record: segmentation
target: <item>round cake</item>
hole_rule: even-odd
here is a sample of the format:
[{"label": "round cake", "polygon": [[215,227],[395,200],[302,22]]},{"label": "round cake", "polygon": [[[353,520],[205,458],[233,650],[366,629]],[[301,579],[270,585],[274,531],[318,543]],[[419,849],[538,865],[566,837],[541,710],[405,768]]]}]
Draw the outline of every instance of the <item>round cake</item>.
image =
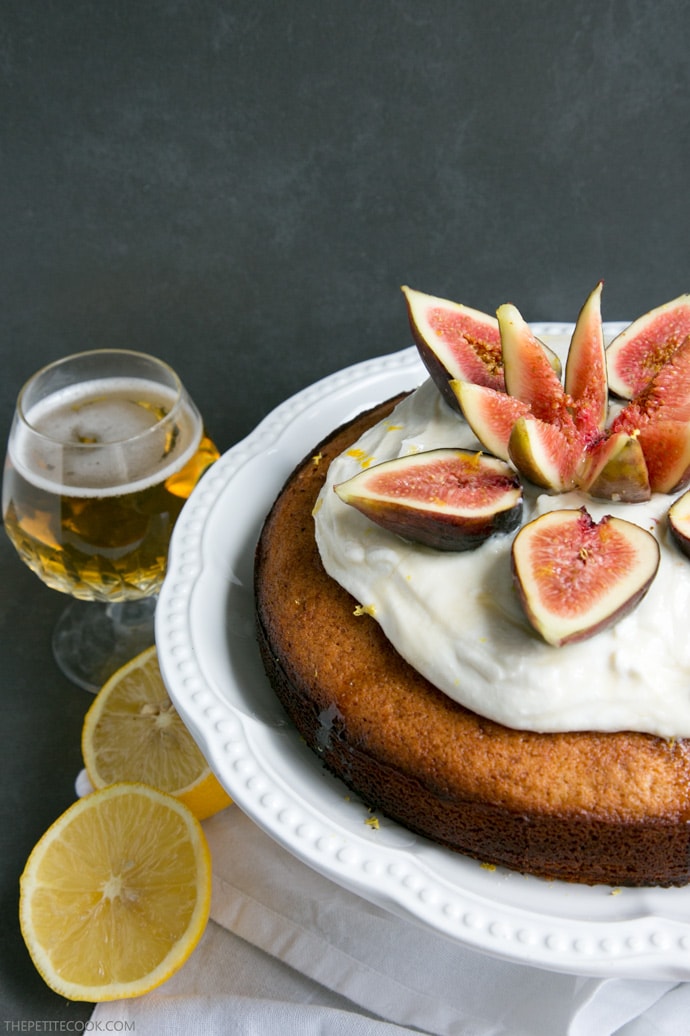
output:
[{"label": "round cake", "polygon": [[535,731],[501,723],[478,714],[443,692],[401,656],[368,610],[325,571],[315,536],[313,514],[331,463],[392,411],[397,399],[359,416],[313,449],[283,487],[265,523],[256,552],[255,587],[258,638],[266,672],[277,695],[308,746],[321,757],[325,766],[372,808],[441,845],[480,861],[543,877],[590,884],[674,886],[690,882],[690,740],[640,732],[575,730]]}]

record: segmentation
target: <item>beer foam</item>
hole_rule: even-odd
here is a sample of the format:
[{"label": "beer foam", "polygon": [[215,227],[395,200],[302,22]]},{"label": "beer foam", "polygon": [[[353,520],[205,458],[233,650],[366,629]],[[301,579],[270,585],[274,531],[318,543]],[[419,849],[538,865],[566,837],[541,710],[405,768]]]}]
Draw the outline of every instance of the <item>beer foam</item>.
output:
[{"label": "beer foam", "polygon": [[16,420],[10,437],[9,456],[14,469],[30,483],[49,492],[83,498],[120,495],[139,491],[164,481],[183,467],[195,453],[202,436],[202,421],[192,402],[185,396],[179,397],[174,391],[149,380],[113,377],[66,386],[37,403],[25,415],[26,423]]}]

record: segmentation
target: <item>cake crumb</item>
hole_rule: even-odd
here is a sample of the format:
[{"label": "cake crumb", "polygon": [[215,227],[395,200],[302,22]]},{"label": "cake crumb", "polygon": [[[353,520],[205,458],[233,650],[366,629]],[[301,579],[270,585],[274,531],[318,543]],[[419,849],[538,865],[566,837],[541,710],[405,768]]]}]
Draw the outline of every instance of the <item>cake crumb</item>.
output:
[{"label": "cake crumb", "polygon": [[619,888],[612,888],[610,891],[610,895],[612,896],[619,895],[623,889]]},{"label": "cake crumb", "polygon": [[496,872],[496,865],[486,862],[482,862],[480,865],[482,869],[492,872]]},{"label": "cake crumb", "polygon": [[370,816],[365,820],[365,824],[374,830],[378,830],[380,826],[378,818],[375,816]]},{"label": "cake crumb", "polygon": [[321,462],[323,458],[323,454],[319,452],[312,457],[312,462],[314,467],[318,467]]},{"label": "cake crumb", "polygon": [[364,615],[368,615],[374,617],[376,613],[375,605],[362,605],[360,604],[355,607],[353,614],[358,617]]}]

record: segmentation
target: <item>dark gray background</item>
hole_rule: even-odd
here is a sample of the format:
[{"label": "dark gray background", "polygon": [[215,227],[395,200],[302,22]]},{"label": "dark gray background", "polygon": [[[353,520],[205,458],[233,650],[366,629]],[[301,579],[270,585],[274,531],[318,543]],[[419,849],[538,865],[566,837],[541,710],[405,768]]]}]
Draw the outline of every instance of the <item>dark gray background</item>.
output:
[{"label": "dark gray background", "polygon": [[[573,320],[588,291],[604,277],[604,318],[626,320],[689,289],[690,13],[684,0],[572,0],[568,5],[540,0],[293,2],[4,0],[0,7],[0,418],[7,431],[17,388],[38,366],[63,354],[96,346],[127,346],[161,355],[178,369],[224,450],[288,395],[346,364],[405,347],[410,341],[400,288],[403,283],[489,311],[512,300],[529,320]],[[44,829],[72,799],[85,697],[56,672],[48,648],[49,630],[63,602],[23,569],[4,538],[0,547],[0,595],[2,759],[0,1021],[84,1017],[89,1009],[67,1004],[47,991],[26,957],[16,926],[17,879],[27,854]]]}]

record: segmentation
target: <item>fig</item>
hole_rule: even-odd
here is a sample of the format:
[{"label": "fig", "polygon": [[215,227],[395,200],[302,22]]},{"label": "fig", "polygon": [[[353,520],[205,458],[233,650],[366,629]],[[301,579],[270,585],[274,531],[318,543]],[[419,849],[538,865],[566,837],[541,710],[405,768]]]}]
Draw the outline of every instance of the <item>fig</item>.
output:
[{"label": "fig", "polygon": [[665,493],[678,492],[690,482],[690,338],[686,338],[639,395],[625,406],[611,424],[611,434],[622,432],[638,437],[648,470],[651,491]]},{"label": "fig", "polygon": [[[421,357],[431,377],[450,406],[457,410],[459,406],[455,395],[447,383],[453,379],[464,381],[501,391],[505,388],[500,336],[497,318],[459,303],[429,295],[403,285],[402,290],[406,300],[411,331]],[[560,375],[560,361],[557,355],[544,344],[540,343],[542,351]]]},{"label": "fig", "polygon": [[547,360],[538,341],[516,307],[511,304],[505,304],[498,308],[497,314],[501,337],[505,385],[506,392],[529,406],[532,414],[540,420],[574,430],[575,426],[568,405],[568,399],[557,374]]},{"label": "fig", "polygon": [[406,300],[411,331],[424,365],[446,400],[453,408],[458,409],[456,397],[448,386],[448,381],[453,378],[497,389],[504,388],[502,368],[500,335],[497,321],[494,317],[459,303],[429,295],[403,285],[402,290]]},{"label": "fig", "polygon": [[509,456],[516,467],[525,477],[538,486],[554,492],[565,492],[575,488],[577,471],[582,453],[577,444],[573,446],[558,426],[528,415],[517,420],[511,431],[508,447]]},{"label": "fig", "polygon": [[690,420],[690,335],[682,343],[648,383],[644,389],[620,411],[614,422],[617,427],[638,427],[650,422],[656,415],[660,418],[685,421]]},{"label": "fig", "polygon": [[632,399],[641,393],[690,334],[690,295],[685,294],[650,311],[633,322],[610,343],[606,351],[609,387],[612,393],[624,399]]},{"label": "fig", "polygon": [[509,460],[508,445],[512,429],[517,419],[530,413],[529,405],[501,391],[463,381],[451,380],[449,384],[456,397],[464,417],[472,431],[489,453],[504,460]]},{"label": "fig", "polygon": [[550,511],[525,525],[515,537],[511,554],[514,583],[527,618],[533,627],[547,643],[558,646],[586,639],[616,623],[632,610],[645,595],[657,571],[660,558],[659,546],[653,535],[636,524],[607,515],[596,524],[585,508]]},{"label": "fig", "polygon": [[522,512],[522,489],[518,476],[504,461],[479,452],[463,449],[440,448],[386,461],[363,470],[333,488],[340,498],[382,527],[404,538],[438,550],[463,551],[477,547],[492,534],[512,532],[520,523]]},{"label": "fig", "polygon": [[679,548],[686,556],[690,557],[690,489],[679,497],[670,507],[668,513],[668,525],[673,538]]},{"label": "fig", "polygon": [[588,440],[594,439],[604,430],[608,411],[608,387],[604,340],[600,304],[603,282],[599,282],[586,301],[579,314],[572,337],[566,364],[564,385],[565,391],[572,401],[572,413],[578,432]]},{"label": "fig", "polygon": [[657,419],[640,429],[638,437],[647,468],[650,486],[653,492],[670,494],[679,492],[690,483],[690,424],[683,421]]},{"label": "fig", "polygon": [[587,451],[584,465],[578,481],[579,487],[594,497],[628,503],[642,502],[650,499],[651,493],[648,470],[638,436],[620,432],[603,438]]}]

